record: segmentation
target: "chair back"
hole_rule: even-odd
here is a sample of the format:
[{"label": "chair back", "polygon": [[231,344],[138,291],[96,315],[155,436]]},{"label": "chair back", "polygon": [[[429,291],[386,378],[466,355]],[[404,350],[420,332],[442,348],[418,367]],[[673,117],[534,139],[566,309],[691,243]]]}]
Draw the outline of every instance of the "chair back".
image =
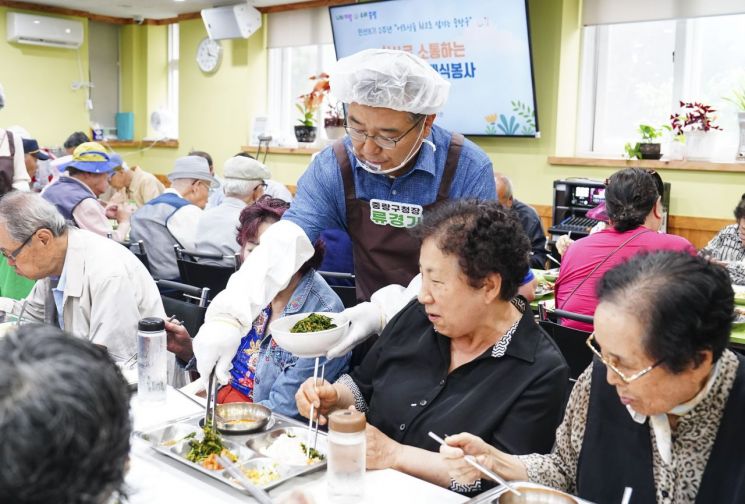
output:
[{"label": "chair back", "polygon": [[317,271],[329,284],[332,289],[340,298],[345,308],[353,307],[358,303],[356,295],[355,279],[355,275],[347,273],[343,273],[326,271]]},{"label": "chair back", "polygon": [[[231,256],[225,256],[195,252],[182,249],[176,245],[175,250],[180,277],[183,282],[190,285],[210,288],[210,299],[223,290],[226,286],[230,277],[240,266],[240,257],[237,253]],[[224,262],[228,260],[232,262],[232,266],[223,266],[212,264],[204,261],[215,261]]]},{"label": "chair back", "polygon": [[570,380],[576,380],[592,361],[593,357],[593,352],[586,346],[586,341],[590,334],[589,332],[563,326],[555,322],[548,320],[539,320],[540,327],[554,340],[565,359],[570,369]]},{"label": "chair back", "polygon": [[143,240],[139,240],[135,242],[129,241],[120,241],[118,242],[129,250],[139,259],[150,273],[150,265],[148,257],[146,253],[145,246]]},{"label": "chair back", "polygon": [[181,321],[188,331],[191,336],[194,337],[203,323],[209,298],[209,288],[202,288],[177,282],[165,280],[156,280],[158,287],[161,291],[168,291],[169,295],[161,295],[162,302],[167,316],[175,315],[177,319]]}]

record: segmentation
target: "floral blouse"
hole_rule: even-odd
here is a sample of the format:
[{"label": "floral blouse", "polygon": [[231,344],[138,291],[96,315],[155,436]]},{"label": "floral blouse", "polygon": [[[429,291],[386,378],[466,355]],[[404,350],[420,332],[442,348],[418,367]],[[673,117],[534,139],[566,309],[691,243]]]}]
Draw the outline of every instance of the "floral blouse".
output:
[{"label": "floral blouse", "polygon": [[267,306],[254,321],[251,328],[247,334],[242,338],[240,346],[232,362],[233,366],[231,373],[230,385],[246,396],[253,402],[253,391],[256,372],[259,355],[260,345],[267,327],[267,322],[271,316],[271,306]]}]

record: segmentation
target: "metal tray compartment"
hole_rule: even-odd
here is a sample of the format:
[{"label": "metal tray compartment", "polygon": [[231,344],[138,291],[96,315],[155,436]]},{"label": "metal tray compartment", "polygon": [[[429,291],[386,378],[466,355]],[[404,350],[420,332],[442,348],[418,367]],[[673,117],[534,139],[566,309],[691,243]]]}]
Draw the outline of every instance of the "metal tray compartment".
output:
[{"label": "metal tray compartment", "polygon": [[[282,428],[277,428],[265,433],[255,435],[245,444],[253,451],[267,457],[272,457],[268,450],[271,445],[278,440],[281,435],[285,434],[291,437],[297,438],[303,443],[307,445],[309,441],[307,429],[300,427],[286,427]],[[316,468],[314,467],[325,465],[325,458],[327,454],[327,449],[326,436],[319,432],[319,434],[316,445],[316,450],[324,456],[324,460],[313,464],[295,464],[287,460],[280,460],[281,463],[296,468]],[[310,443],[314,441],[311,438]]]},{"label": "metal tray compartment", "polygon": [[[292,434],[307,442],[307,429],[298,421],[273,413],[269,423],[263,431],[257,433],[238,435],[220,434],[227,448],[239,457],[237,464],[244,469],[261,469],[275,465],[280,477],[276,480],[257,486],[265,490],[278,486],[292,478],[322,469],[326,466],[326,461],[303,466],[285,464],[281,461],[268,457],[262,452],[282,433]],[[153,449],[159,453],[241,491],[246,491],[225,470],[211,470],[185,459],[189,449],[188,439],[184,438],[191,433],[196,432],[195,438],[201,439],[203,435],[200,425],[201,413],[192,416],[181,418],[145,431],[136,431],[134,435],[148,442]],[[326,447],[326,434],[319,431],[316,449],[325,456],[327,452]]]},{"label": "metal tray compartment", "polygon": [[[273,488],[288,480],[292,477],[298,474],[292,467],[281,464],[275,460],[267,457],[258,457],[249,460],[239,466],[246,476],[250,480],[259,488],[266,490]],[[255,482],[247,472],[252,470],[265,471],[273,471],[278,476],[270,481],[262,482]],[[226,470],[222,476],[238,488],[242,488]]]}]

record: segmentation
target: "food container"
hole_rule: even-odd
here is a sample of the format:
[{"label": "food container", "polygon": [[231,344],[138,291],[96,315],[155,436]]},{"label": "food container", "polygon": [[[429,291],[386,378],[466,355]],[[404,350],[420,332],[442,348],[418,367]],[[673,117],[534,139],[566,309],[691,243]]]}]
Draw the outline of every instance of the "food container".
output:
[{"label": "food container", "polygon": [[215,409],[216,414],[215,425],[220,432],[227,434],[234,434],[255,432],[264,428],[268,423],[272,416],[271,411],[263,405],[252,403],[240,402],[242,403],[227,403],[217,405]]},{"label": "food container", "polygon": [[519,496],[508,491],[506,487],[501,486],[483,493],[468,501],[469,504],[574,504],[593,504],[586,501],[561,491],[545,486],[529,482],[519,481],[509,482],[512,487],[518,490],[522,494]]},{"label": "food container", "polygon": [[323,356],[345,335],[349,325],[349,321],[342,313],[324,312],[314,312],[329,317],[337,327],[321,331],[301,333],[291,333],[290,329],[299,321],[312,314],[310,313],[295,314],[275,320],[270,324],[269,331],[276,343],[285,350],[300,357],[310,358]]},{"label": "food container", "polygon": [[[286,480],[292,476],[293,469],[281,464],[271,458],[262,457],[258,458],[254,458],[238,466],[242,473],[256,486],[262,489],[266,489],[275,486],[282,480]],[[236,484],[239,484],[226,470],[223,477]]]},{"label": "food container", "polygon": [[[270,431],[248,434],[233,433],[221,436],[225,447],[238,456],[237,465],[248,470],[252,469],[263,470],[276,467],[279,478],[258,486],[266,491],[294,478],[326,467],[325,459],[309,465],[288,465],[279,460],[264,455],[258,448],[267,449],[283,433],[292,433],[306,443],[308,430],[299,421],[274,413],[270,416],[269,425],[275,424],[275,428]],[[201,439],[204,434],[199,424],[203,419],[203,413],[187,416],[147,430],[134,432],[134,436],[145,441],[157,452],[182,464],[186,473],[200,473],[243,492],[246,490],[239,484],[224,470],[210,470],[197,463],[193,463],[186,458],[189,448],[187,435],[194,433],[194,438]],[[319,453],[326,454],[326,434],[319,431],[317,445]]]},{"label": "food container", "polygon": [[297,444],[303,443],[306,446],[313,443],[313,439],[308,439],[308,429],[300,427],[286,427],[277,429],[252,437],[246,444],[252,450],[262,455],[271,457],[283,464],[296,467],[314,467],[326,464],[327,446],[327,439],[325,435],[319,435],[316,441],[316,445],[315,449],[323,456],[324,459],[309,463],[304,460],[301,460],[302,450],[298,453],[292,452],[279,455],[275,453],[272,447],[276,442],[283,442],[283,438],[287,437],[297,440]]}]

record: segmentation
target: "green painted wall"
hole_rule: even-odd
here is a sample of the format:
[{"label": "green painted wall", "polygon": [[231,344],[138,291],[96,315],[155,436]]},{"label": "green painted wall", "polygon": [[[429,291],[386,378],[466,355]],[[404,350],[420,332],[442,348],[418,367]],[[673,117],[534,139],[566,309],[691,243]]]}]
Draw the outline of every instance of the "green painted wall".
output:
[{"label": "green painted wall", "polygon": [[[536,86],[541,139],[473,138],[492,159],[495,169],[512,177],[517,197],[532,204],[551,205],[552,180],[573,176],[605,179],[614,169],[548,165],[549,155],[569,155],[573,152],[578,94],[579,56],[581,36],[581,0],[529,0]],[[207,34],[200,20],[180,22],[180,92],[179,149],[150,148],[146,150],[120,149],[126,160],[155,173],[168,173],[175,158],[195,148],[212,153],[219,173],[225,160],[247,144],[253,117],[264,114],[267,94],[267,57],[265,28],[245,40],[222,41],[223,55],[221,67],[212,75],[201,74],[195,63],[197,44]],[[0,125],[21,124],[35,134],[43,145],[60,145],[71,131],[88,127],[84,92],[70,90],[71,81],[79,80],[77,51],[9,45],[5,40],[4,8],[0,8],[0,80],[6,89],[9,104],[0,114]],[[121,44],[122,110],[135,112],[135,136],[139,139],[148,134],[149,114],[165,102],[166,83],[167,27],[129,25],[122,28]],[[673,214],[727,219],[745,188],[745,174],[739,174],[662,170],[662,177],[672,184],[671,210]],[[266,159],[275,179],[293,185],[306,168],[310,157],[299,155],[271,155]],[[84,44],[80,52],[83,75],[87,75],[87,48]]]},{"label": "green painted wall", "polygon": [[0,7],[0,81],[5,89],[6,105],[0,112],[0,126],[7,127],[14,125],[23,126],[45,146],[60,146],[71,132],[78,130],[87,130],[89,126],[88,112],[86,108],[87,90],[72,90],[72,81],[88,81],[87,19],[70,17],[83,23],[86,40],[79,50],[64,49],[8,43],[6,39],[6,12],[24,12]]}]

